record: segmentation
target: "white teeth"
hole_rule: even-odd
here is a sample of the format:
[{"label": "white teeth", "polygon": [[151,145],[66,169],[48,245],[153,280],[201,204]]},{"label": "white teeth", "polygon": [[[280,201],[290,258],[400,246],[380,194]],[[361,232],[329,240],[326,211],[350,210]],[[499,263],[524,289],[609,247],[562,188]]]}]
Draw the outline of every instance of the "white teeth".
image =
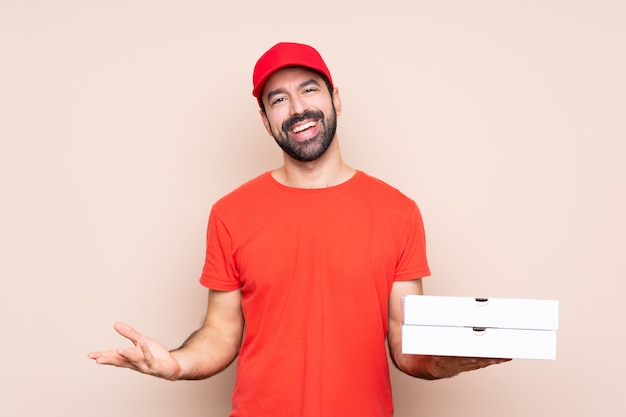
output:
[{"label": "white teeth", "polygon": [[293,130],[294,133],[298,133],[302,131],[311,127],[315,126],[317,124],[314,122],[309,122],[302,125],[295,127]]}]

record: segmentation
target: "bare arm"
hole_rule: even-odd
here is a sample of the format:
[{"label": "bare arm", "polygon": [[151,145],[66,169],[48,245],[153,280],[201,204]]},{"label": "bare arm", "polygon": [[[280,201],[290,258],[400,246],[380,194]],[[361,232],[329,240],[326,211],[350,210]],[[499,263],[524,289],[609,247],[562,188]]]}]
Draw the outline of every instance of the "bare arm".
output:
[{"label": "bare arm", "polygon": [[109,350],[89,353],[89,358],[94,359],[96,363],[132,369],[139,372],[170,380],[187,379],[203,379],[218,373],[229,365],[238,354],[243,332],[244,322],[241,310],[241,294],[239,290],[224,292],[210,290],[206,315],[203,325],[186,340],[180,348],[169,351],[162,345],[154,340],[138,332],[123,322],[114,324],[116,331],[133,342],[134,347],[125,349]]},{"label": "bare arm", "polygon": [[244,320],[241,308],[241,294],[239,290],[224,292],[210,290],[206,317],[203,326],[191,335],[180,348],[173,350],[172,354],[182,368],[177,379],[203,379],[218,373],[227,367],[238,355],[242,340],[244,325]]},{"label": "bare arm", "polygon": [[480,369],[490,365],[508,361],[508,359],[476,358],[402,354],[401,326],[402,322],[401,303],[402,295],[414,294],[422,296],[423,292],[421,279],[409,281],[395,282],[392,287],[389,303],[389,322],[388,341],[391,358],[396,367],[403,372],[422,379],[439,379],[452,377],[462,372]]}]

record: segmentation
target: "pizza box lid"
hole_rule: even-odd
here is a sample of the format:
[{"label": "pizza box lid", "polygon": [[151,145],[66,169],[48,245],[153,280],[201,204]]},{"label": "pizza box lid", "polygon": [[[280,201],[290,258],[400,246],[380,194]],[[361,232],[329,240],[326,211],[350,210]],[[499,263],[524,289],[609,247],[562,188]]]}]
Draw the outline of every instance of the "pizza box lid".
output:
[{"label": "pizza box lid", "polygon": [[423,295],[405,295],[402,300],[403,318],[403,324],[410,325],[443,326],[452,326],[486,328],[530,329],[537,330],[557,330],[559,319],[558,309],[559,305],[558,300],[501,298],[435,296]]}]

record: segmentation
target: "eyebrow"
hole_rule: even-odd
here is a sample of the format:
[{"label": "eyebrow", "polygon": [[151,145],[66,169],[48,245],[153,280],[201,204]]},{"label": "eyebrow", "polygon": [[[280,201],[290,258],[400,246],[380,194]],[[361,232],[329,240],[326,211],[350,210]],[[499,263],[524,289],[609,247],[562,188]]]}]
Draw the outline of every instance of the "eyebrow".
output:
[{"label": "eyebrow", "polygon": [[[283,88],[278,88],[271,91],[267,94],[267,98],[268,102],[275,96],[281,94],[286,93],[286,90]],[[298,85],[298,89],[301,89],[309,85],[321,86],[319,82],[314,79],[310,79],[303,82]]]}]

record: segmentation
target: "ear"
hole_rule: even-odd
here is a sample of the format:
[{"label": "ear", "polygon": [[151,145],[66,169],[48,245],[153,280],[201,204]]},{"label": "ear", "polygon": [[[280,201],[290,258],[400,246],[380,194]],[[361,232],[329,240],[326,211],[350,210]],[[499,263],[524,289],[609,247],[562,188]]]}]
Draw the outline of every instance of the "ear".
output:
[{"label": "ear", "polygon": [[271,137],[272,135],[272,134],[269,122],[265,113],[262,109],[259,109],[259,113],[261,117],[263,123],[267,132]]},{"label": "ear", "polygon": [[336,110],[337,116],[341,115],[342,106],[341,105],[341,101],[340,97],[339,90],[336,86],[333,91],[333,103]]}]

